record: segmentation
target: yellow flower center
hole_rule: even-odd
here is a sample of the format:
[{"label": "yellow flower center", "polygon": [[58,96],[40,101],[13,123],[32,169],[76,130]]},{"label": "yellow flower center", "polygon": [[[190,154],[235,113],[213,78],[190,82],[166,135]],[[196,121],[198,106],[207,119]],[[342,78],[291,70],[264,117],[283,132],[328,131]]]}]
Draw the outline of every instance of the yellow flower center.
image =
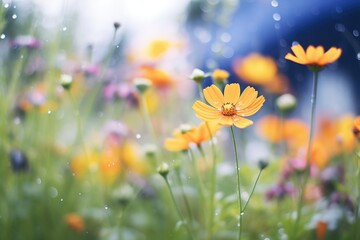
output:
[{"label": "yellow flower center", "polygon": [[230,103],[226,103],[222,105],[221,109],[221,113],[226,116],[232,116],[236,114],[236,108],[234,104]]}]

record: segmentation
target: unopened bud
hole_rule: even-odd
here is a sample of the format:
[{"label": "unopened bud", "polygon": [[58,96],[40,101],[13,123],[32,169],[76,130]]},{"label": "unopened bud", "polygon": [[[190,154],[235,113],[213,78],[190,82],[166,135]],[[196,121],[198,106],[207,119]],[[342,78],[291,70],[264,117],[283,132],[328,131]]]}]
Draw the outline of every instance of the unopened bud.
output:
[{"label": "unopened bud", "polygon": [[169,172],[169,165],[166,163],[164,162],[163,161],[157,169],[157,172],[162,176],[165,178],[166,178]]},{"label": "unopened bud", "polygon": [[119,22],[114,22],[113,25],[116,31],[121,25]]},{"label": "unopened bud", "polygon": [[134,79],[134,84],[139,93],[143,94],[144,93],[151,87],[152,83],[149,79],[143,78],[138,78]]},{"label": "unopened bud", "polygon": [[276,103],[277,108],[283,113],[286,113],[284,114],[291,112],[294,108],[295,110],[296,104],[297,106],[297,101],[295,97],[291,94],[287,93],[288,94],[284,94],[277,98]]},{"label": "unopened bud", "polygon": [[60,83],[63,88],[67,90],[69,90],[71,87],[73,80],[71,75],[66,74],[62,74],[60,78]]},{"label": "unopened bud", "polygon": [[197,68],[195,68],[190,76],[190,80],[191,79],[198,83],[202,83],[203,80],[206,76],[205,72]]},{"label": "unopened bud", "polygon": [[268,167],[269,163],[269,162],[265,160],[261,160],[258,162],[258,166],[260,170],[263,170]]}]

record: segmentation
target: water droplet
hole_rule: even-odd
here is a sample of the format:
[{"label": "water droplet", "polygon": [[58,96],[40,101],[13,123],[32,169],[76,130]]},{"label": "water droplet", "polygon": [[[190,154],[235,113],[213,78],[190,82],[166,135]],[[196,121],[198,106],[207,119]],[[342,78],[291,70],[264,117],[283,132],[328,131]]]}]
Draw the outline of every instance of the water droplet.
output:
[{"label": "water droplet", "polygon": [[217,212],[215,212],[215,216],[218,216],[220,214]]},{"label": "water droplet", "polygon": [[47,113],[50,114],[53,112],[50,110],[49,109]]},{"label": "water droplet", "polygon": [[12,19],[17,19],[17,15],[15,14],[13,14],[12,17]]},{"label": "water droplet", "polygon": [[116,45],[116,48],[119,48],[119,45]]},{"label": "water droplet", "polygon": [[278,7],[279,4],[278,3],[276,0],[272,0],[271,2],[271,6],[274,7]]},{"label": "water droplet", "polygon": [[7,2],[4,6],[4,8],[8,8],[9,6],[9,4]]},{"label": "water droplet", "polygon": [[62,31],[66,31],[67,29],[67,27],[63,27],[62,30]]},{"label": "water droplet", "polygon": [[41,184],[42,182],[43,181],[39,178],[37,178],[36,181],[37,184]]},{"label": "water droplet", "polygon": [[246,213],[243,212],[241,212],[240,215],[242,216]]},{"label": "water droplet", "polygon": [[354,37],[358,37],[359,35],[359,31],[357,30],[353,30],[353,35]]},{"label": "water droplet", "polygon": [[240,227],[240,223],[239,224],[238,222],[237,227]]},{"label": "water droplet", "polygon": [[281,15],[278,13],[274,13],[273,15],[273,19],[276,21],[280,21],[281,19]]},{"label": "water droplet", "polygon": [[77,194],[80,196],[83,194],[80,192]]},{"label": "water droplet", "polygon": [[62,198],[59,200],[62,202],[65,200]]},{"label": "water droplet", "polygon": [[1,34],[0,37],[0,39],[5,39],[6,35],[5,37],[5,34]]},{"label": "water droplet", "polygon": [[357,54],[357,60],[360,60],[360,52],[358,53]]},{"label": "water droplet", "polygon": [[15,9],[18,7],[15,5],[12,7]]},{"label": "water droplet", "polygon": [[141,138],[141,134],[136,134],[136,137],[135,135],[136,139],[140,139]]},{"label": "water droplet", "polygon": [[105,206],[104,209],[107,210],[108,210],[108,206]]}]

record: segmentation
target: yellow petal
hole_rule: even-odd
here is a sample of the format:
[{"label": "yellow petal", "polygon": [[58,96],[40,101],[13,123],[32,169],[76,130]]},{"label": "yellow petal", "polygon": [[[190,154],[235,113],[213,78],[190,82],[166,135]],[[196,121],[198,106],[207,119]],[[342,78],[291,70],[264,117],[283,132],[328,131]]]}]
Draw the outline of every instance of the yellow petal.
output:
[{"label": "yellow petal", "polygon": [[264,101],[265,103],[265,98],[262,96],[260,96],[249,106],[245,109],[241,110],[237,112],[237,115],[244,116],[250,116],[254,114],[259,111],[259,110],[263,105]]},{"label": "yellow petal", "polygon": [[232,126],[233,124],[233,120],[231,116],[222,116],[222,118],[220,118],[219,123],[222,125],[228,126]]},{"label": "yellow petal", "polygon": [[224,102],[227,103],[231,103],[236,104],[239,98],[240,94],[240,85],[236,83],[232,83],[234,84],[228,84],[225,86],[224,95]]},{"label": "yellow petal", "polygon": [[206,88],[203,90],[204,96],[206,100],[208,103],[216,108],[220,108],[223,104],[224,102],[224,98],[222,93],[219,88],[214,85],[210,85],[212,86]]},{"label": "yellow petal", "polygon": [[189,145],[189,144],[185,139],[179,138],[169,138],[165,140],[164,147],[169,151],[180,151],[188,149]]},{"label": "yellow petal", "polygon": [[[303,48],[300,44],[296,45],[295,45],[291,47],[291,48],[294,53],[296,57],[301,63],[302,64],[307,61],[307,57],[305,52]],[[287,60],[286,56],[285,57]],[[289,60],[291,60],[290,58]]]},{"label": "yellow petal", "polygon": [[236,127],[241,128],[245,128],[253,124],[253,122],[251,120],[237,116],[234,116],[233,118],[233,122]]},{"label": "yellow petal", "polygon": [[292,61],[299,64],[304,64],[308,63],[306,61],[296,57],[293,55],[289,53],[285,56],[285,59]]},{"label": "yellow petal", "polygon": [[258,94],[258,92],[252,87],[247,87],[243,92],[240,97],[237,104],[236,103],[236,108],[239,108],[239,110],[246,108],[255,100]]},{"label": "yellow petal", "polygon": [[192,107],[195,111],[197,116],[203,120],[206,121],[217,119],[221,117],[222,116],[220,112],[216,109],[207,105],[200,101],[196,101],[193,105]]},{"label": "yellow petal", "polygon": [[319,61],[319,65],[324,66],[322,65],[326,65],[335,61],[339,58],[342,52],[342,50],[338,48],[332,47],[325,53]]}]

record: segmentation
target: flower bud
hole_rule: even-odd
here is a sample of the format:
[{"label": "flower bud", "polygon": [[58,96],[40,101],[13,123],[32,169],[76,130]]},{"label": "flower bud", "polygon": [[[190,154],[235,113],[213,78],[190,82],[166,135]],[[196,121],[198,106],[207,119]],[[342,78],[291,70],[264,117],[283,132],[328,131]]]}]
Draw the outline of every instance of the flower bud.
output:
[{"label": "flower bud", "polygon": [[355,137],[359,140],[360,140],[360,116],[359,116],[355,118],[353,128],[353,132]]},{"label": "flower bud", "polygon": [[158,173],[165,178],[166,178],[169,172],[169,165],[166,163],[164,162],[163,161],[157,169]]},{"label": "flower bud", "polygon": [[268,167],[269,163],[268,161],[264,160],[259,160],[258,165],[259,169],[262,170],[263,170]]},{"label": "flower bud", "polygon": [[116,31],[121,25],[119,22],[114,22],[113,25]]},{"label": "flower bud", "polygon": [[11,168],[12,168],[14,172],[27,171],[29,170],[29,164],[27,158],[24,153],[18,150],[11,150],[10,154],[9,158],[10,157]]},{"label": "flower bud", "polygon": [[134,80],[134,84],[138,92],[141,94],[145,93],[150,87],[151,87],[152,83],[149,79],[145,78],[135,78]]},{"label": "flower bud", "polygon": [[200,84],[206,76],[205,72],[197,68],[195,68],[190,76],[190,80],[191,79]]},{"label": "flower bud", "polygon": [[213,82],[218,84],[222,84],[226,83],[227,80],[229,76],[229,73],[227,71],[220,69],[215,69],[212,74],[212,76]]},{"label": "flower bud", "polygon": [[290,112],[296,107],[297,103],[296,99],[292,94],[286,93],[288,94],[284,94],[277,98],[276,103],[277,108],[283,113],[285,113],[285,114]]},{"label": "flower bud", "polygon": [[62,74],[60,78],[60,83],[62,87],[66,90],[69,90],[71,87],[73,80],[71,75],[66,74]]}]

